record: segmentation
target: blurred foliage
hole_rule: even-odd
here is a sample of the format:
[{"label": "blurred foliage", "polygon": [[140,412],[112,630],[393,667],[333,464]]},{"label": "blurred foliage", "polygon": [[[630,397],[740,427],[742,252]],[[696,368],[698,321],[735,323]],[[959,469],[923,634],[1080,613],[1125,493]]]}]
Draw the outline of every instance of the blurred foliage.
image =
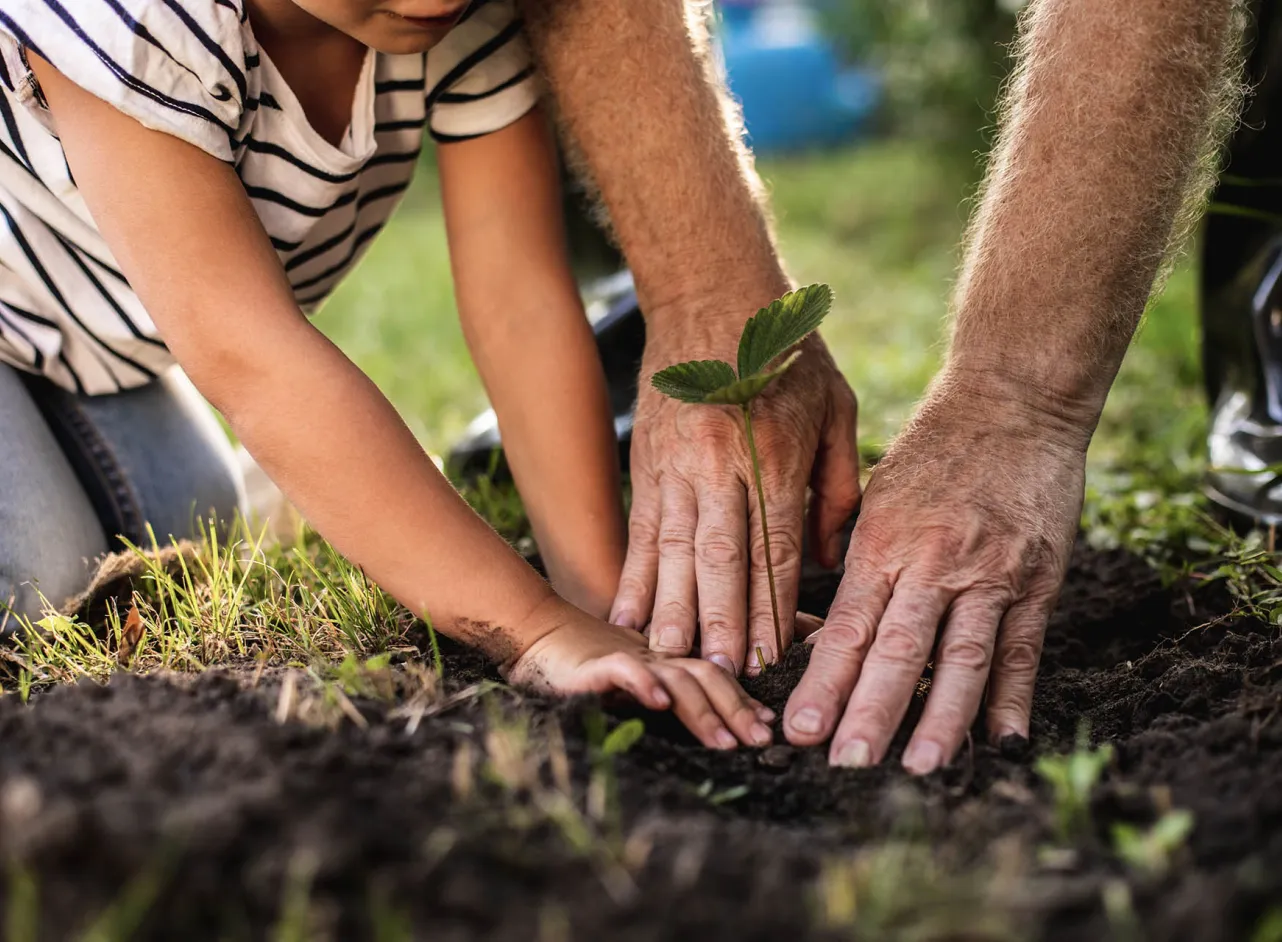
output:
[{"label": "blurred foliage", "polygon": [[949,143],[957,157],[966,158],[983,145],[983,129],[992,124],[992,112],[998,91],[1009,65],[1008,54],[1022,0],[826,0],[820,7],[825,26],[842,55],[855,62],[871,65],[881,73],[886,95],[883,118],[890,131]]}]

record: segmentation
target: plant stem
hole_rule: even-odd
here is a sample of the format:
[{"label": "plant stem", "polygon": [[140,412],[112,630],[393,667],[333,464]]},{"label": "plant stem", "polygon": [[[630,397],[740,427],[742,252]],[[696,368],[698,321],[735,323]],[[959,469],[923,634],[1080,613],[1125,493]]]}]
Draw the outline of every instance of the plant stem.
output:
[{"label": "plant stem", "polygon": [[746,435],[749,447],[760,511],[762,532],[776,643],[776,659],[783,660],[783,646],[777,599],[764,492],[759,461],[751,419],[751,401],[742,405],[745,423]]}]

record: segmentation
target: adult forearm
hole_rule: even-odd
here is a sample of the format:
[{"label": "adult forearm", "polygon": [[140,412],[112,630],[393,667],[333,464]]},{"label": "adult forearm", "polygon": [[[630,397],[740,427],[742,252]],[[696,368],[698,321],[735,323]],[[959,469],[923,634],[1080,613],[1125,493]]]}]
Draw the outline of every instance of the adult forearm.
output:
[{"label": "adult forearm", "polygon": [[[743,319],[787,289],[760,197],[761,186],[741,139],[739,123],[715,69],[700,11],[682,0],[521,0],[532,41],[554,94],[559,121],[609,213],[614,232],[631,265],[648,319],[671,317],[696,331],[700,320]],[[706,322],[701,328],[715,332],[716,324]]]},{"label": "adult forearm", "polygon": [[954,302],[956,319],[947,375],[953,381],[991,387],[1003,398],[1032,400],[1090,434],[1164,260],[1185,236],[1213,176],[1220,134],[1236,112],[1241,25],[1238,0],[1036,0],[1024,18],[1017,69],[1008,89],[999,136],[969,238],[969,246]]}]

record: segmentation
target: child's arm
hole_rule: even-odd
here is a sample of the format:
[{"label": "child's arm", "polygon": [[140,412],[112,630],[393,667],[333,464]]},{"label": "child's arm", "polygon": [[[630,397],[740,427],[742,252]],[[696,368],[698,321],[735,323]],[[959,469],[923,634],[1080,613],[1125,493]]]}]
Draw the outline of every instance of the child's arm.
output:
[{"label": "child's arm", "polygon": [[674,711],[707,746],[762,741],[755,704],[726,673],[690,660],[658,661],[645,657],[641,635],[596,621],[559,598],[453,491],[373,384],[301,315],[275,254],[232,167],[173,137],[149,130],[69,81],[32,54],[32,63],[55,118],[66,156],[86,204],[123,270],[194,383],[225,415],[242,441],[322,534],[411,610],[430,613],[445,633],[480,647],[506,668],[513,680],[564,693],[624,689],[647,707]]},{"label": "child's arm", "polygon": [[616,593],[625,550],[616,443],[603,372],[567,257],[555,148],[544,114],[538,108],[503,130],[467,141],[440,145],[438,152],[440,179],[460,316],[465,335],[498,417],[505,450],[554,586],[562,596],[595,616],[605,617]]}]

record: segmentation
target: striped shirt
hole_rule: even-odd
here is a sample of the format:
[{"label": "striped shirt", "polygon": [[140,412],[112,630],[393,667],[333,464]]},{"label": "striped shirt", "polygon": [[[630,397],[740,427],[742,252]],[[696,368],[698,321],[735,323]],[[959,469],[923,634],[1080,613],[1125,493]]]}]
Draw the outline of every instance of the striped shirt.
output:
[{"label": "striped shirt", "polygon": [[525,114],[538,99],[538,86],[512,0],[476,0],[440,43],[425,54],[395,55],[369,52],[356,91],[350,128],[336,147],[311,128],[297,99],[254,38],[242,0],[0,0],[0,306],[0,361],[43,375],[66,389],[87,394],[110,393],[145,384],[173,362],[152,321],[125,279],[78,192],[26,56],[28,49],[52,63],[63,75],[148,127],[174,135],[233,165],[282,262],[301,308],[309,312],[332,291],[386,221],[412,177],[425,128],[437,141],[456,141],[496,131]]}]

